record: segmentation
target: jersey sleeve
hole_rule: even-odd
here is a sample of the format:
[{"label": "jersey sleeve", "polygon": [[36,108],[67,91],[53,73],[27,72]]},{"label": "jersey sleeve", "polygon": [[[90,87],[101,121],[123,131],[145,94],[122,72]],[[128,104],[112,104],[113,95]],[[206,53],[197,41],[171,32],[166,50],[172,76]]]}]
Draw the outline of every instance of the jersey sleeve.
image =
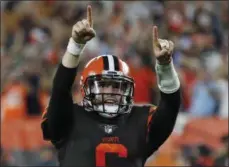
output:
[{"label": "jersey sleeve", "polygon": [[48,140],[56,142],[60,141],[67,137],[71,129],[73,122],[73,103],[71,91],[72,86],[76,75],[77,69],[78,68],[67,68],[60,64],[54,77],[52,91],[49,103],[47,108],[45,112],[43,113],[41,126],[43,133],[43,139]]},{"label": "jersey sleeve", "polygon": [[170,94],[166,94],[160,91],[161,95],[160,101],[158,107],[154,106],[150,107],[147,124],[147,132],[146,151],[146,158],[147,158],[161,146],[166,140],[169,137],[173,130],[179,110],[181,98],[180,100],[180,89],[174,93]]}]

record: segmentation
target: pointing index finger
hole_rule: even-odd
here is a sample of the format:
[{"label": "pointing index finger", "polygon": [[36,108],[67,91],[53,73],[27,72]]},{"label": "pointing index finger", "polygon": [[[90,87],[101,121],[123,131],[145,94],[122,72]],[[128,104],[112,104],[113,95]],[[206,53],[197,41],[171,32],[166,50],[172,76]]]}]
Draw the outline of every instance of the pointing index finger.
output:
[{"label": "pointing index finger", "polygon": [[156,44],[160,43],[158,41],[158,30],[157,26],[153,26],[153,42]]},{"label": "pointing index finger", "polygon": [[92,26],[92,9],[90,5],[88,5],[87,8],[87,19],[90,26],[91,28]]}]

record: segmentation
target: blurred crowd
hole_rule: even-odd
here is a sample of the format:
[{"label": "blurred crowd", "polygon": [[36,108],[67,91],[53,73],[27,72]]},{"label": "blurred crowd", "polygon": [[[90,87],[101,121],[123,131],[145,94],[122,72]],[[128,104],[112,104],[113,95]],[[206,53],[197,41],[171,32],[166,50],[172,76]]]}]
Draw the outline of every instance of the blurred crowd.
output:
[{"label": "blurred crowd", "polygon": [[[175,44],[175,49],[173,55],[173,61],[181,81],[182,91],[182,104],[178,122],[178,128],[185,126],[189,120],[211,119],[209,123],[205,124],[206,129],[213,126],[218,144],[211,144],[212,148],[206,144],[198,145],[183,145],[181,152],[181,159],[184,164],[199,165],[212,165],[216,163],[224,166],[228,158],[228,144],[228,134],[227,130],[228,116],[228,25],[229,18],[228,14],[228,3],[224,1],[92,1],[62,1],[49,0],[45,1],[1,1],[1,15],[2,19],[1,34],[1,117],[2,127],[2,132],[9,133],[23,124],[29,132],[28,126],[33,126],[24,121],[40,118],[48,103],[52,85],[53,76],[66,48],[74,24],[86,16],[86,6],[91,3],[94,26],[97,36],[88,43],[81,60],[79,74],[87,61],[96,56],[107,53],[115,55],[127,62],[130,67],[131,74],[136,83],[134,103],[152,103],[157,104],[159,97],[154,67],[155,61],[152,51],[152,26],[157,25],[159,29],[159,37],[172,40]],[[5,146],[4,142],[1,143],[2,159],[3,163],[11,165],[52,165],[56,163],[51,146],[45,144],[39,152],[31,151],[27,152],[18,150],[18,138],[21,134],[19,129],[18,133],[7,134],[3,141],[11,142],[12,138],[17,138],[16,143],[17,149],[12,148],[10,144]],[[76,102],[80,102],[82,98],[80,93],[79,80],[80,75],[77,75],[73,89],[73,97]],[[227,121],[221,126],[211,121]],[[32,162],[33,156],[41,158]],[[39,120],[35,127],[40,129]],[[34,138],[30,133],[28,138],[32,138],[32,144]]]}]

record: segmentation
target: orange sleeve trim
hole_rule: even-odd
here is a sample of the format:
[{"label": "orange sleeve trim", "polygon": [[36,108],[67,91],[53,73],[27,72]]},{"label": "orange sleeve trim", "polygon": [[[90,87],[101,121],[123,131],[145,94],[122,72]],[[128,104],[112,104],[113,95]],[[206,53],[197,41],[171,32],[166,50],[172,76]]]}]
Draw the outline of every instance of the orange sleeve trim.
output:
[{"label": "orange sleeve trim", "polygon": [[158,106],[151,106],[149,110],[149,114],[150,113],[156,112],[155,111],[157,107]]},{"label": "orange sleeve trim", "polygon": [[149,110],[149,114],[147,120],[147,128],[149,132],[149,126],[153,116],[157,108],[156,106],[151,106]]},{"label": "orange sleeve trim", "polygon": [[42,121],[43,123],[46,119],[47,121],[46,113],[47,115],[47,108],[48,108],[47,106],[42,114]]},{"label": "orange sleeve trim", "polygon": [[42,118],[44,118],[47,112],[47,107],[44,112],[42,114]]},{"label": "orange sleeve trim", "polygon": [[148,116],[147,123],[147,127],[148,127],[152,119],[153,114],[151,114]]}]

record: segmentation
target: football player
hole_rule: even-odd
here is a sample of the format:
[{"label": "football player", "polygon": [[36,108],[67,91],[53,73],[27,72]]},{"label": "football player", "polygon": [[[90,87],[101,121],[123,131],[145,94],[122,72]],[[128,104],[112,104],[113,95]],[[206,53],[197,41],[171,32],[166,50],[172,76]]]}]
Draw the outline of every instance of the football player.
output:
[{"label": "football player", "polygon": [[43,116],[42,127],[44,139],[51,141],[58,151],[59,162],[60,166],[97,167],[143,167],[148,157],[151,155],[162,145],[172,132],[178,112],[180,104],[180,83],[172,61],[172,54],[174,46],[173,42],[167,40],[159,39],[156,25],[153,28],[152,35],[154,55],[156,56],[156,69],[158,85],[161,96],[158,107],[151,105],[135,105],[133,101],[134,89],[134,80],[128,74],[128,65],[117,57],[112,55],[102,55],[94,58],[88,62],[83,71],[81,77],[80,82],[83,98],[82,105],[73,103],[71,92],[71,88],[73,84],[82,53],[87,44],[96,34],[93,28],[93,24],[91,12],[91,6],[87,7],[87,19],[77,22],[72,29],[72,35],[70,39],[65,53],[54,77],[51,98],[47,110]]}]

